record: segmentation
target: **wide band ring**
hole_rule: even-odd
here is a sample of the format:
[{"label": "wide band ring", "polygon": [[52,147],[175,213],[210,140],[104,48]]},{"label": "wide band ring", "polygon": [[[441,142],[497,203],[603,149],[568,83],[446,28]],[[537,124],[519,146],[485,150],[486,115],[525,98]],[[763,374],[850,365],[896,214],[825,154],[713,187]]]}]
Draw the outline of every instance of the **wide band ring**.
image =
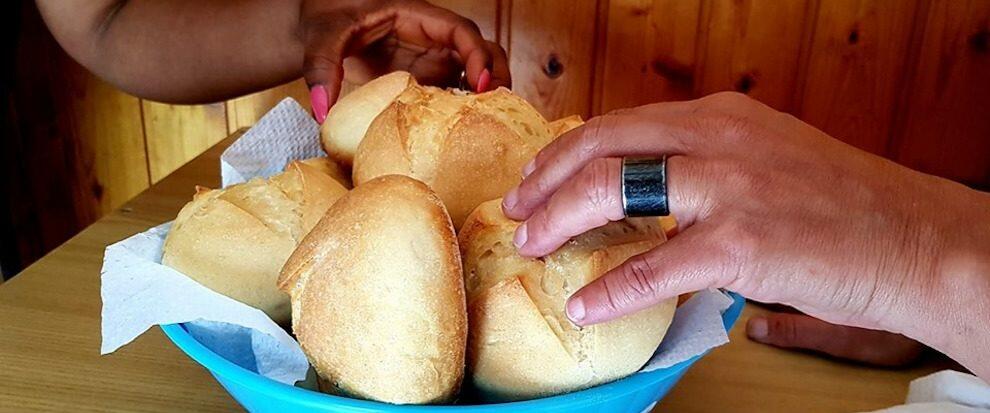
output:
[{"label": "wide band ring", "polygon": [[668,196],[666,176],[666,156],[658,158],[623,158],[621,174],[622,205],[626,217],[663,216],[669,215]]}]

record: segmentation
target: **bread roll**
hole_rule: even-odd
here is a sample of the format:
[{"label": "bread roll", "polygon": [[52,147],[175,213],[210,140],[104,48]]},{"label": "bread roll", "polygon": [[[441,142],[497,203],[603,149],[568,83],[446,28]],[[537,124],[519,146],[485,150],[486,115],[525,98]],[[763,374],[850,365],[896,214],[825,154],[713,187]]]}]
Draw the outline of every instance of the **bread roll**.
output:
[{"label": "bread roll", "polygon": [[291,163],[285,172],[268,180],[259,178],[223,189],[213,190],[198,187],[192,201],[182,208],[172,226],[164,244],[162,263],[174,268],[212,290],[262,310],[278,323],[287,325],[290,316],[289,297],[277,289],[276,280],[282,265],[302,238],[316,223],[333,202],[347,191],[345,187],[324,172],[333,169],[324,158]]},{"label": "bread roll", "polygon": [[558,119],[549,123],[549,127],[551,131],[552,136],[558,137],[575,128],[584,124],[584,122],[580,115],[571,115],[566,117]]},{"label": "bread roll", "polygon": [[468,370],[474,385],[486,399],[503,401],[535,398],[573,391],[615,380],[635,372],[645,364],[657,348],[671,321],[676,303],[676,298],[620,319],[578,329],[566,317],[564,308],[567,297],[631,256],[647,251],[665,239],[657,219],[633,219],[612,223],[579,236],[542,260],[519,257],[512,243],[513,233],[518,224],[504,217],[500,207],[501,199],[482,203],[470,216],[458,236],[463,259],[469,318]]},{"label": "bread roll", "polygon": [[329,111],[325,121],[320,128],[321,142],[324,149],[331,157],[347,166],[351,165],[359,143],[363,138],[371,122],[404,90],[410,85],[415,84],[415,80],[408,72],[398,71],[374,79],[338,100]]},{"label": "bread roll", "polygon": [[377,178],[354,189],[336,203],[286,262],[279,279],[280,287],[291,294],[294,333],[324,383],[330,384],[334,393],[398,404],[424,404],[450,401],[458,392],[463,376],[466,335],[466,312],[460,259],[453,227],[441,201],[426,185],[409,177],[396,175]]},{"label": "bread roll", "polygon": [[356,186],[382,175],[399,174],[411,176],[428,184],[444,202],[456,228],[460,227],[466,216],[480,203],[500,196],[521,181],[521,170],[552,137],[547,122],[533,107],[504,88],[480,94],[464,95],[436,88],[413,85],[400,94],[372,123],[358,148],[353,167],[353,178]]}]

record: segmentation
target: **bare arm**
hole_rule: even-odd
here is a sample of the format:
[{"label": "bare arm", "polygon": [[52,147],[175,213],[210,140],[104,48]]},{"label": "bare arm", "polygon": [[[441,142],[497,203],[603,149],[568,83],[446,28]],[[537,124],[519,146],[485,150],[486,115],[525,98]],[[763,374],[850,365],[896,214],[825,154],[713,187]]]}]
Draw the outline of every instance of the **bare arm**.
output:
[{"label": "bare arm", "polygon": [[180,103],[196,103],[220,100],[283,83],[302,74],[304,49],[298,33],[300,4],[298,0],[265,1],[261,0],[226,1],[220,0],[37,0],[38,6],[48,26],[58,41],[71,56],[97,75],[129,93],[156,100]]},{"label": "bare arm", "polygon": [[496,44],[484,40],[475,23],[452,12],[418,0],[37,0],[38,6],[53,35],[68,53],[91,71],[129,93],[150,99],[179,103],[198,103],[222,100],[280,84],[303,75],[311,88],[314,114],[319,122],[336,100],[345,69],[344,58],[350,58],[347,71],[356,82],[395,70],[406,70],[427,83],[445,83],[465,69],[470,86],[481,89],[510,85],[506,53]]}]

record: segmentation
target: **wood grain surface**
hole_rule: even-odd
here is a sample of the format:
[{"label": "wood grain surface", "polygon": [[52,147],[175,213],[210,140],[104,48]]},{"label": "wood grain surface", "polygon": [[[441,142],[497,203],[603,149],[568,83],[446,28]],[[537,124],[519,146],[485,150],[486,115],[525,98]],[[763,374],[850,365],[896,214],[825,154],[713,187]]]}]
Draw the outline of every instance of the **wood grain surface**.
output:
[{"label": "wood grain surface", "polygon": [[[220,412],[241,410],[204,369],[185,356],[156,327],[112,355],[99,356],[100,332],[100,270],[104,247],[172,218],[192,196],[194,184],[215,187],[219,184],[219,154],[233,141],[230,137],[173,173],[119,209],[108,214],[0,287],[0,411],[153,412],[195,411]],[[876,409],[903,402],[909,380],[945,367],[939,360],[927,360],[919,366],[903,370],[871,369],[801,353],[789,352],[747,341],[743,327],[749,317],[767,311],[750,303],[730,335],[732,341],[699,361],[654,411],[665,412],[850,412]]]}]

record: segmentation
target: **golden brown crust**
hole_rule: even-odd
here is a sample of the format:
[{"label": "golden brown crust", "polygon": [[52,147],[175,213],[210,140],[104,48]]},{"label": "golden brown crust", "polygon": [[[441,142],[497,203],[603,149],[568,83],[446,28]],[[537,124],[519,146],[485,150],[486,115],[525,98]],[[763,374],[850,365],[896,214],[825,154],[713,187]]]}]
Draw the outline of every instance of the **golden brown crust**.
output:
[{"label": "golden brown crust", "polygon": [[639,369],[655,351],[672,317],[676,299],[613,321],[579,329],[571,324],[564,313],[565,300],[575,291],[630,257],[654,247],[665,239],[657,219],[643,219],[612,223],[576,238],[554,253],[539,260],[520,257],[511,243],[513,232],[518,224],[501,214],[500,199],[482,203],[468,218],[458,237],[463,260],[469,317],[468,369],[474,384],[487,398],[495,400],[519,400],[568,392],[621,378]]},{"label": "golden brown crust", "polygon": [[268,180],[256,179],[220,190],[197,187],[193,199],[179,213],[165,241],[162,262],[176,269],[210,289],[262,310],[278,323],[287,324],[290,318],[289,297],[277,289],[275,280],[283,264],[297,244],[334,201],[347,191],[341,184],[311,165],[314,161],[309,163],[294,162],[288,166],[287,171]]},{"label": "golden brown crust", "polygon": [[527,102],[503,88],[476,95],[461,95],[435,88],[414,85],[408,88],[372,122],[355,155],[353,174],[355,186],[385,174],[401,174],[411,176],[428,184],[444,202],[456,227],[460,227],[469,212],[480,203],[500,196],[521,181],[521,169],[552,137],[546,121]]},{"label": "golden brown crust", "polygon": [[549,127],[552,135],[556,138],[573,129],[584,124],[584,122],[580,115],[572,115],[555,120],[549,123]]},{"label": "golden brown crust", "polygon": [[467,329],[465,302],[460,260],[453,228],[440,200],[426,185],[409,177],[393,175],[377,178],[358,187],[337,201],[287,261],[279,278],[280,286],[291,293],[294,331],[303,349],[321,377],[338,392],[352,396],[400,404],[438,403],[452,400],[462,382]]},{"label": "golden brown crust", "polygon": [[330,110],[325,121],[320,127],[321,143],[324,149],[332,158],[346,166],[351,166],[357,148],[370,124],[398,95],[410,85],[416,84],[415,80],[408,72],[398,71],[374,79],[345,96],[341,97]]}]

